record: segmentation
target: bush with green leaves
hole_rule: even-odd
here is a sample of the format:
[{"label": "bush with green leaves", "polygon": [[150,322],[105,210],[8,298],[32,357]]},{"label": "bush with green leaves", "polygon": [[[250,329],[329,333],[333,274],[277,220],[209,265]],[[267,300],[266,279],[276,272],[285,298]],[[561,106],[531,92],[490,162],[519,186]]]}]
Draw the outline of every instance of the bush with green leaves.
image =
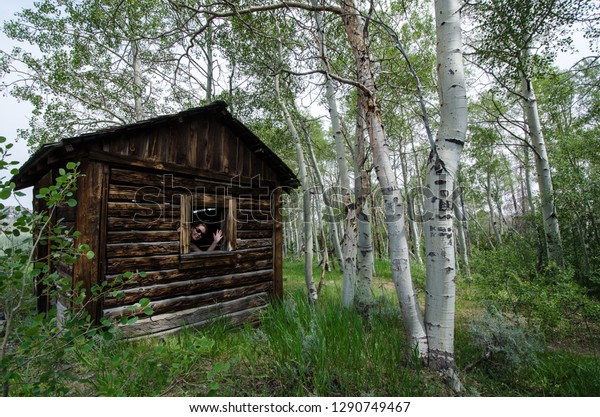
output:
[{"label": "bush with green leaves", "polygon": [[504,366],[518,366],[524,364],[536,364],[537,356],[542,350],[542,337],[519,316],[510,316],[503,313],[494,307],[490,307],[485,310],[484,314],[474,319],[469,325],[474,343],[483,349],[485,358],[496,364]]},{"label": "bush with green leaves", "polygon": [[[97,326],[88,312],[88,305],[98,300],[108,292],[116,293],[126,280],[136,279],[134,274],[96,285],[86,292],[82,285],[72,286],[71,277],[60,274],[50,266],[59,262],[72,265],[80,259],[91,261],[95,255],[86,244],[76,244],[79,233],[68,228],[61,219],[56,219],[55,213],[60,206],[76,207],[75,194],[79,175],[78,164],[72,162],[59,169],[54,185],[40,189],[36,196],[47,209],[39,212],[33,212],[19,206],[11,210],[11,217],[4,202],[14,196],[23,196],[10,179],[0,178],[0,235],[4,244],[0,253],[0,311],[5,319],[0,348],[0,381],[3,395],[65,395],[71,392],[74,380],[78,379],[71,362],[73,351],[91,349],[96,335],[106,339],[113,339],[119,323],[103,321],[104,328]],[[55,300],[60,296],[67,298],[69,306],[58,315],[56,305],[47,312],[36,313],[36,300],[31,289],[35,286],[42,289],[49,300]],[[19,163],[7,161],[12,145],[0,136],[0,169],[6,169]],[[36,258],[37,248],[43,245],[50,245],[47,256]],[[150,312],[141,302],[133,307]],[[9,173],[14,176],[19,171],[14,167]]]},{"label": "bush with green leaves", "polygon": [[525,318],[531,326],[539,328],[542,332],[551,335],[566,335],[576,326],[587,321],[599,323],[598,303],[587,295],[586,290],[575,281],[573,271],[569,269],[562,270],[552,266],[538,271],[536,264],[536,250],[524,239],[515,236],[494,250],[478,251],[474,253],[471,264],[473,275],[473,281],[480,289],[484,302],[497,308],[502,312]]}]

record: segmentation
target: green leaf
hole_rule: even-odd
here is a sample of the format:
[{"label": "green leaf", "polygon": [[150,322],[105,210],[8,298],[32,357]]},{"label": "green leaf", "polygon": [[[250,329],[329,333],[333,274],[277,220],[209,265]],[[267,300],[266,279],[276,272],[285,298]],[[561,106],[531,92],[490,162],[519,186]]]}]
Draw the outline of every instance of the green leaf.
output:
[{"label": "green leaf", "polygon": [[150,301],[150,299],[148,298],[143,298],[139,300],[140,307],[143,308],[149,305]]},{"label": "green leaf", "polygon": [[86,256],[88,260],[92,260],[95,256],[95,253],[91,250],[86,253]]},{"label": "green leaf", "polygon": [[77,201],[74,199],[69,199],[67,203],[69,207],[75,207],[77,205]]},{"label": "green leaf", "polygon": [[12,192],[10,188],[4,188],[0,190],[0,199],[3,200],[10,198]]}]

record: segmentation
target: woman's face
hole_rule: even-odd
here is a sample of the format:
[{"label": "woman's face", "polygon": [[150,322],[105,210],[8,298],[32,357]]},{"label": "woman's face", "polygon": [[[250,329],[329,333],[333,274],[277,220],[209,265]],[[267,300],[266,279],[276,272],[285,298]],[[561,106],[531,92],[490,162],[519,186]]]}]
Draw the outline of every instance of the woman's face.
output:
[{"label": "woman's face", "polygon": [[196,225],[192,227],[192,229],[191,236],[193,240],[198,240],[202,238],[206,233],[206,229],[205,225],[201,224],[200,225]]}]

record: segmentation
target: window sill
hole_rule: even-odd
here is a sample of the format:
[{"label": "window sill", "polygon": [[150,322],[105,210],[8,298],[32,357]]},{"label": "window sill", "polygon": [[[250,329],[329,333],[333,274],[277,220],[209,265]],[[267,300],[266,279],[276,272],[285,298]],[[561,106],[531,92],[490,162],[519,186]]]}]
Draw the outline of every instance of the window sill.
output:
[{"label": "window sill", "polygon": [[236,251],[230,251],[214,250],[216,251],[204,252],[194,252],[186,254],[180,254],[179,269],[193,269],[211,266],[215,266],[219,265],[226,266],[234,265],[236,261]]}]

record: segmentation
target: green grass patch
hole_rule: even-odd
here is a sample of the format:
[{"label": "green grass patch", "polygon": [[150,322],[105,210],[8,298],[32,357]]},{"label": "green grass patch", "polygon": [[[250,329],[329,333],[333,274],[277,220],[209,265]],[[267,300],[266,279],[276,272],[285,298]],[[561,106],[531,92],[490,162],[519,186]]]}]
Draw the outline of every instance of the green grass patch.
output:
[{"label": "green grass patch", "polygon": [[[307,301],[302,262],[286,262],[284,266],[284,300],[265,309],[258,324],[232,328],[222,321],[201,330],[190,329],[162,338],[150,338],[137,341],[98,341],[73,350],[69,356],[78,377],[78,383],[70,385],[70,393],[80,395],[137,396],[437,396],[452,395],[437,373],[430,371],[417,360],[406,341],[388,261],[377,261],[374,282],[375,307],[370,317],[364,318],[340,305],[341,273],[335,270],[326,274],[318,306],[314,309]],[[458,288],[455,355],[467,395],[508,396],[600,396],[600,367],[598,359],[588,352],[577,353],[558,347],[531,352],[533,360],[518,360],[519,351],[511,341],[527,340],[528,324],[514,326],[498,315],[496,328],[490,323],[486,333],[473,332],[473,319],[484,317],[482,289],[459,276]],[[422,266],[414,266],[413,274],[420,295],[424,293],[425,271]],[[486,349],[481,333],[498,345],[493,356],[484,360]],[[315,281],[320,278],[320,270],[315,266]]]}]

